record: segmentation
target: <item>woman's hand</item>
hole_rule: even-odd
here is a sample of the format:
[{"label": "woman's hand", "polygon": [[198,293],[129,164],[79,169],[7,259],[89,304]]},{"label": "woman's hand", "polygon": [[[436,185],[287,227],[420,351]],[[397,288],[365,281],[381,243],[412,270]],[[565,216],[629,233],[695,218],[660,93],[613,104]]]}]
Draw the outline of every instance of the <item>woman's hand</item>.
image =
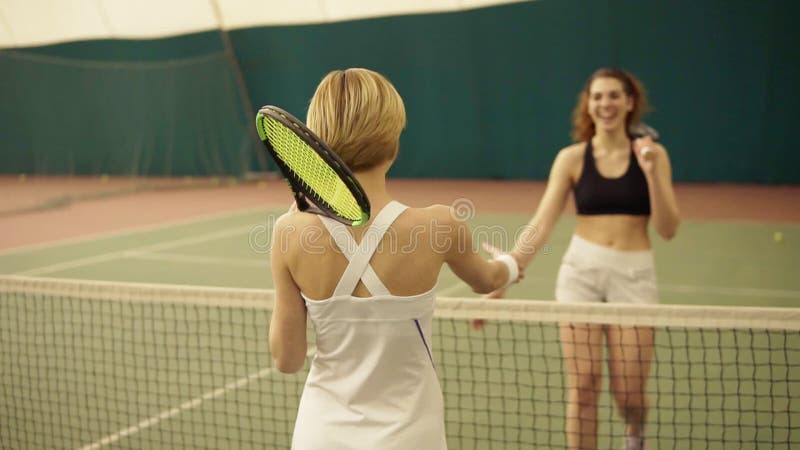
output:
[{"label": "woman's hand", "polygon": [[[493,258],[504,253],[498,248],[487,243],[483,243],[482,246]],[[507,288],[502,288],[485,295],[484,298],[492,299],[503,298]],[[488,321],[485,319],[473,319],[471,323],[474,330],[481,330]],[[519,274],[515,282],[519,282],[524,276],[523,268],[518,257],[512,253],[519,268]]]},{"label": "woman's hand", "polygon": [[[521,281],[524,277],[524,267],[521,262],[519,257],[513,253],[507,253],[502,251],[498,248],[486,242],[482,244],[483,249],[493,256],[491,258],[496,258],[501,255],[508,254],[512,256],[518,268],[518,277],[512,282],[515,283]],[[497,297],[489,297],[496,292],[504,292],[505,288],[502,289],[499,289],[490,294],[487,295],[487,298],[502,298],[502,295]]]},{"label": "woman's hand", "polygon": [[656,164],[663,152],[663,147],[659,144],[653,141],[651,137],[647,136],[638,138],[633,141],[633,149],[639,165],[645,174],[652,175],[655,171]]}]

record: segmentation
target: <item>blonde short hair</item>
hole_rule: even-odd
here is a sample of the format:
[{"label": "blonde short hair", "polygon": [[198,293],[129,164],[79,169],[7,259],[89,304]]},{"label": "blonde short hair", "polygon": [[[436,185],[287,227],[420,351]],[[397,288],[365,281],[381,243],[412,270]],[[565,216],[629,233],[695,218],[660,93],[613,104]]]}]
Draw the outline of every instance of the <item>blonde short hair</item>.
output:
[{"label": "blonde short hair", "polygon": [[332,71],[323,78],[310,102],[306,122],[307,126],[335,151],[354,172],[369,169],[395,157],[399,148],[400,135],[406,124],[406,115],[403,101],[396,89],[385,77],[371,70],[360,68]]}]

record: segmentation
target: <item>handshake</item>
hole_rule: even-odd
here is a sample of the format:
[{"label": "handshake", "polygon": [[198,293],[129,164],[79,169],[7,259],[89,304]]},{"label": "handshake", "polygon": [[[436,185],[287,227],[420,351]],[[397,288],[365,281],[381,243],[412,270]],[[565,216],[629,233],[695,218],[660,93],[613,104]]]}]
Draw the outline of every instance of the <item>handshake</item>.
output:
[{"label": "handshake", "polygon": [[[503,286],[486,295],[485,298],[495,299],[504,297],[506,289],[513,284],[519,282],[524,276],[524,266],[518,255],[514,253],[504,253],[499,249],[487,243],[483,243],[483,248],[492,255],[493,260],[501,263],[507,267],[508,272],[508,276],[507,280]],[[477,330],[481,330],[486,323],[486,319],[472,319],[472,327]]]},{"label": "handshake", "polygon": [[[492,294],[503,291],[511,285],[520,281],[524,276],[524,268],[516,256],[510,253],[503,253],[497,248],[487,243],[483,243],[483,248],[492,255],[493,260],[501,263],[506,266],[508,272],[508,276],[507,280],[501,288],[493,292]],[[500,297],[491,297],[495,299]]]}]

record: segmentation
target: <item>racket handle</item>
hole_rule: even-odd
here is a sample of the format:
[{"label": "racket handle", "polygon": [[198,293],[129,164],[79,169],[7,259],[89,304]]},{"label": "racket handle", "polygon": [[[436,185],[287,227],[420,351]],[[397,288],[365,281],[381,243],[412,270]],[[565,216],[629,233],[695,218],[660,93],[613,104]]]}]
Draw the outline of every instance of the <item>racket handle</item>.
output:
[{"label": "racket handle", "polygon": [[630,126],[628,131],[632,138],[651,137],[654,141],[659,139],[660,135],[658,131],[652,127],[644,123],[639,123]]},{"label": "racket handle", "polygon": [[305,197],[302,193],[296,192],[295,195],[295,203],[297,204],[297,208],[301,211],[306,211],[310,209],[310,205]]}]

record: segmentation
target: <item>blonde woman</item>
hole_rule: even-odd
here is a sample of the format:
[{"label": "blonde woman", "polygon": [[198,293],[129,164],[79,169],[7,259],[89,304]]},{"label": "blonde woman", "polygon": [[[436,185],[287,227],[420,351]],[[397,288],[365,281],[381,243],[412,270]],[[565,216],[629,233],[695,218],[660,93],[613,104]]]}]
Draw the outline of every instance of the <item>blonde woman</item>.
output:
[{"label": "blonde woman", "polygon": [[384,76],[369,70],[357,68],[330,72],[318,86],[308,109],[307,125],[336,152],[351,169],[370,199],[374,215],[364,227],[350,228],[322,216],[292,211],[281,217],[275,226],[271,258],[275,292],[275,306],[270,325],[269,343],[275,366],[282,372],[296,372],[304,367],[307,349],[306,322],[310,317],[316,333],[316,350],[301,399],[292,442],[293,450],[329,449],[438,450],[446,448],[443,403],[431,346],[431,326],[436,284],[441,267],[445,263],[476,292],[487,293],[518,280],[517,263],[507,254],[488,261],[478,255],[466,224],[456,219],[448,207],[439,205],[412,209],[392,199],[386,185],[386,174],[397,156],[400,135],[406,124],[404,104],[395,88]]}]

